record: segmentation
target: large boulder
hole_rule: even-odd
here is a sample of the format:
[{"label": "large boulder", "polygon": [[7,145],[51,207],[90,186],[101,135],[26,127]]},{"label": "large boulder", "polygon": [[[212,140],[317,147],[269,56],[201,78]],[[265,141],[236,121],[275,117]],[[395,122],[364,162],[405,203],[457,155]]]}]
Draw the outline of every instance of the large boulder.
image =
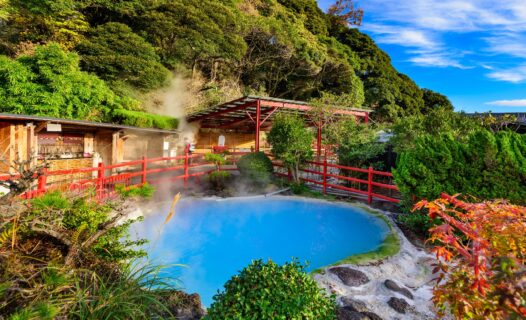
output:
[{"label": "large boulder", "polygon": [[339,308],[338,313],[337,319],[340,320],[370,320],[369,317],[359,312],[355,311],[352,310],[346,307],[341,307],[343,308]]},{"label": "large boulder", "polygon": [[354,269],[346,267],[334,267],[329,269],[329,271],[337,276],[344,284],[348,286],[355,287],[363,285],[370,281],[366,274],[361,271]]},{"label": "large boulder", "polygon": [[174,317],[179,320],[198,320],[204,317],[205,311],[202,307],[200,296],[196,293],[192,294],[188,294],[184,292],[175,290],[165,298],[167,303],[168,308]]},{"label": "large boulder", "polygon": [[369,311],[365,302],[349,297],[342,297],[341,300],[341,304],[348,309],[353,311],[360,312],[365,312]]},{"label": "large boulder", "polygon": [[387,289],[388,287],[388,289],[401,294],[405,296],[410,299],[412,299],[414,298],[412,292],[411,294],[410,290],[404,287],[399,286],[397,283],[391,280],[388,279],[384,281],[384,284]]},{"label": "large boulder", "polygon": [[384,320],[373,312],[360,312],[353,310],[349,307],[342,307],[338,309],[338,314],[337,319],[340,320]]},{"label": "large boulder", "polygon": [[388,305],[397,312],[403,314],[407,313],[406,312],[410,307],[409,303],[405,300],[402,298],[391,297],[388,302]]}]

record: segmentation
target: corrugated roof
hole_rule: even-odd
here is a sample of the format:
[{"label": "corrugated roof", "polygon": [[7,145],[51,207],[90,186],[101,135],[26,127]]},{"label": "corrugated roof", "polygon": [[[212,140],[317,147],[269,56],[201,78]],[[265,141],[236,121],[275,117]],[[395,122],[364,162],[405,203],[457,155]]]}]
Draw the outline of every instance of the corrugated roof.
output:
[{"label": "corrugated roof", "polygon": [[[251,114],[255,113],[256,107],[255,102],[259,100],[262,111],[262,118],[272,117],[274,109],[279,109],[305,113],[311,109],[312,105],[307,102],[267,97],[255,96],[245,96],[238,99],[218,105],[209,109],[192,114],[187,117],[188,122],[201,121],[202,128],[239,128],[247,125],[247,120],[253,119]],[[367,117],[369,113],[373,111],[368,109],[350,108],[338,108],[334,110],[336,114],[343,115],[352,115],[362,117]]]},{"label": "corrugated roof", "polygon": [[143,128],[131,126],[122,125],[107,123],[78,120],[66,119],[43,116],[39,116],[25,115],[16,114],[0,113],[0,120],[12,120],[31,121],[50,122],[64,124],[92,127],[114,129],[123,129],[138,131],[157,133],[161,133],[176,134],[180,132],[176,130],[170,130],[151,128]]}]

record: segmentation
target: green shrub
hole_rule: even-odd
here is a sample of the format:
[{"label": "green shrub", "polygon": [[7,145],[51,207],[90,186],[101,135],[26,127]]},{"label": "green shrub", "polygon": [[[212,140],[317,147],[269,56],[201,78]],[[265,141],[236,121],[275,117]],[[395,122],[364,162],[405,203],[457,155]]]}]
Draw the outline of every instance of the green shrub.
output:
[{"label": "green shrub", "polygon": [[335,319],[336,305],[333,297],[329,297],[305,271],[305,267],[296,261],[291,262],[280,266],[269,260],[266,264],[261,260],[257,260],[228,281],[225,285],[225,290],[214,297],[214,302],[209,309],[205,319],[211,320],[236,319],[301,319],[312,320]]},{"label": "green shrub", "polygon": [[[172,287],[158,275],[158,267],[147,263],[140,266],[130,264],[130,260],[144,257],[147,253],[139,248],[147,241],[142,239],[136,240],[130,238],[128,230],[134,221],[126,218],[128,212],[119,198],[104,204],[77,194],[68,195],[57,192],[51,192],[27,202],[19,200],[7,205],[0,203],[0,218],[4,221],[0,228],[0,260],[0,313],[7,319],[110,319],[160,319],[162,314],[169,314],[164,297]],[[144,194],[152,188],[147,186],[133,189],[139,194]]]},{"label": "green shrub", "polygon": [[204,157],[205,161],[212,162],[216,166],[216,170],[219,170],[220,166],[224,164],[225,164],[226,160],[224,156],[224,155],[221,154],[209,153],[204,155],[206,156]]},{"label": "green shrub", "polygon": [[413,213],[408,213],[402,214],[398,217],[398,221],[405,226],[419,235],[426,237],[429,235],[429,229],[434,226],[435,226],[435,222],[430,219],[429,215],[418,212]]},{"label": "green shrub", "polygon": [[214,171],[209,174],[208,178],[211,185],[214,190],[220,191],[224,190],[226,187],[227,182],[231,174],[227,171]]},{"label": "green shrub", "polygon": [[[160,319],[167,313],[171,314],[163,298],[169,294],[169,290],[174,288],[173,284],[160,276],[162,268],[149,263],[141,264],[130,262],[123,266],[117,277],[101,276],[94,275],[90,285],[79,294],[70,313],[70,317],[81,319],[149,319],[153,318]],[[79,282],[80,287],[86,285]]]},{"label": "green shrub", "polygon": [[155,192],[155,188],[149,184],[147,183],[137,186],[133,186],[127,187],[123,185],[116,185],[115,188],[118,194],[125,198],[132,197],[150,198],[153,194]]},{"label": "green shrub", "polygon": [[150,128],[154,127],[160,129],[170,130],[173,129],[177,129],[179,123],[179,119],[173,117],[154,114],[138,111],[128,110],[120,108],[113,111],[114,120],[125,125],[140,127],[145,128]]},{"label": "green shrub", "polygon": [[244,155],[239,159],[237,163],[237,167],[242,176],[250,180],[259,185],[264,185],[268,184],[271,180],[272,176],[274,170],[273,165],[269,157],[262,152],[257,152]]},{"label": "green shrub", "polygon": [[413,203],[413,199],[435,199],[440,197],[441,193],[455,194],[460,193],[478,198],[482,200],[501,199],[506,199],[513,203],[520,204],[526,203],[526,136],[508,131],[501,131],[495,134],[487,130],[480,129],[460,141],[450,134],[445,134],[437,136],[425,135],[416,139],[414,147],[401,153],[397,160],[397,167],[393,172],[396,183],[404,197],[404,203],[410,207]]}]

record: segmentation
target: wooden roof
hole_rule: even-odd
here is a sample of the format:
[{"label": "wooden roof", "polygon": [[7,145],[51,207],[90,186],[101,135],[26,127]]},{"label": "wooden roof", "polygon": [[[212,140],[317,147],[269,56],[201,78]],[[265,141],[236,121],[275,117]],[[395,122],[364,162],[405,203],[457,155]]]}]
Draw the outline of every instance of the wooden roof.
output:
[{"label": "wooden roof", "polygon": [[168,130],[152,128],[144,128],[131,126],[89,121],[57,118],[44,116],[36,116],[16,114],[0,113],[0,122],[4,121],[7,122],[21,122],[52,123],[61,124],[70,128],[83,128],[95,130],[102,129],[127,130],[156,133],[175,134],[180,132],[176,130]]},{"label": "wooden roof", "polygon": [[[188,122],[199,122],[202,128],[225,129],[233,129],[243,131],[250,131],[254,129],[253,120],[255,118],[257,101],[259,101],[261,110],[261,120],[264,122],[271,119],[275,114],[275,111],[286,112],[293,112],[305,115],[313,108],[309,103],[300,101],[288,100],[267,97],[251,96],[247,96],[219,105],[209,109],[192,114],[186,117]],[[335,114],[343,116],[353,116],[366,119],[372,110],[353,108],[337,108],[333,110]],[[266,127],[269,127],[271,121],[268,121]]]}]

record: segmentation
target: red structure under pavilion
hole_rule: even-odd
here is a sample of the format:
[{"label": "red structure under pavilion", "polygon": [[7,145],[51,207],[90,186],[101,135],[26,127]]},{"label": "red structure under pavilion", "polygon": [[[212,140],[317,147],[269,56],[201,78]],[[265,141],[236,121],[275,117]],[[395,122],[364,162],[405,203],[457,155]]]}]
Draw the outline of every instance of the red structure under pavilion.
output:
[{"label": "red structure under pavilion", "polygon": [[[271,130],[273,116],[278,112],[287,112],[296,113],[304,116],[310,125],[317,128],[317,155],[321,156],[322,140],[322,129],[325,124],[310,120],[309,112],[314,108],[306,102],[265,97],[253,96],[247,96],[219,105],[213,108],[190,115],[186,120],[190,123],[199,123],[201,129],[215,129],[234,130],[237,132],[250,133],[254,133],[255,147],[256,152],[260,150],[260,132]],[[332,110],[335,116],[351,116],[355,117],[357,121],[369,122],[369,114],[371,110],[352,108],[333,108]]]}]

